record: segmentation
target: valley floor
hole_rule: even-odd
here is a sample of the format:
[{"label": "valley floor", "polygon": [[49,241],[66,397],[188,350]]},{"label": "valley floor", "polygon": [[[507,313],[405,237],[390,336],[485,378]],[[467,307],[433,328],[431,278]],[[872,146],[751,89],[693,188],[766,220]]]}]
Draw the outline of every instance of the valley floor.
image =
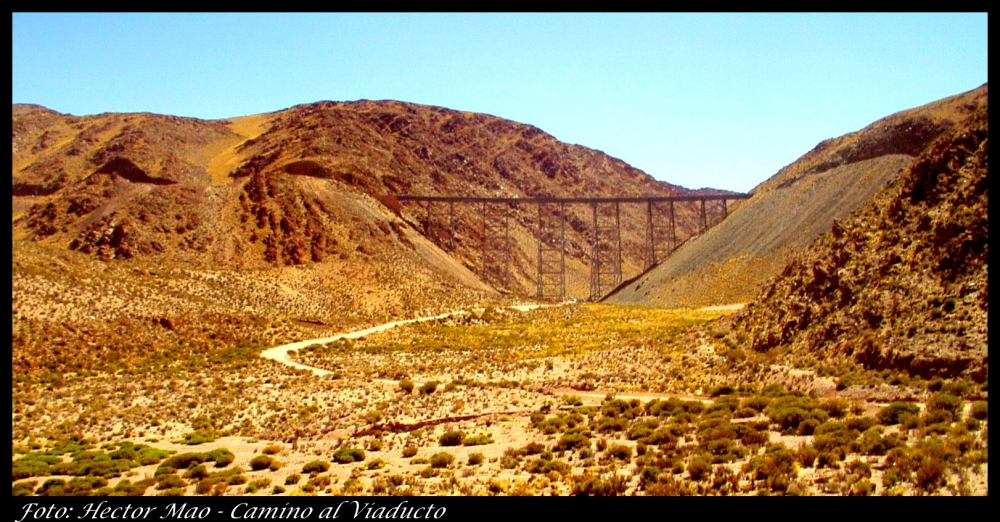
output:
[{"label": "valley floor", "polygon": [[[815,373],[734,353],[720,342],[719,321],[729,310],[672,310],[602,305],[565,305],[523,311],[491,307],[379,328],[266,350],[260,347],[221,347],[212,353],[162,366],[120,367],[112,373],[88,370],[51,379],[15,379],[13,394],[13,494],[331,494],[594,495],[647,494],[984,494],[988,491],[987,401],[963,401],[955,396],[957,383],[938,383],[920,401],[889,404],[843,399]],[[280,364],[282,352],[299,367]],[[745,376],[750,367],[757,369],[756,379]]]}]

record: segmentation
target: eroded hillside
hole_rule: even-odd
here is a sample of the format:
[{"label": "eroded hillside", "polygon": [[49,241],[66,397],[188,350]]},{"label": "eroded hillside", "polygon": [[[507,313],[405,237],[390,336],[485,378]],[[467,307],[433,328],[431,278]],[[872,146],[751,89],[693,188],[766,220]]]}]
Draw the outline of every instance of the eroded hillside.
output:
[{"label": "eroded hillside", "polygon": [[[471,272],[481,271],[482,208],[464,205],[456,207],[453,261],[443,262],[441,252],[414,245],[414,225],[423,232],[424,208],[407,204],[398,217],[371,197],[388,194],[453,195],[489,197],[674,195],[690,191],[653,180],[650,176],[598,151],[563,143],[534,127],[486,115],[404,103],[363,101],[346,103],[320,102],[273,113],[213,121],[148,114],[105,114],[78,118],[35,106],[18,105],[12,110],[13,237],[103,258],[195,267],[254,268],[321,263],[334,258],[362,263],[377,257],[402,256],[468,284]],[[522,206],[512,209],[510,233],[513,245],[511,290],[530,293],[534,281],[537,209]],[[586,206],[573,206],[566,211],[569,294],[587,297],[591,217]],[[637,273],[645,259],[642,209],[624,208],[623,213],[623,262],[625,275]],[[697,226],[695,208],[679,208],[680,235],[687,238]],[[442,223],[431,229],[431,240],[443,244]]]},{"label": "eroded hillside", "polygon": [[724,304],[748,301],[758,293],[769,279],[779,274],[794,255],[830,229],[836,219],[842,219],[865,204],[897,176],[940,135],[986,104],[987,85],[974,90],[884,118],[859,131],[823,142],[752,191],[753,199],[738,203],[729,218],[697,240],[690,242],[659,266],[609,298],[608,302],[654,304],[671,306]]},{"label": "eroded hillside", "polygon": [[893,184],[850,218],[835,222],[833,228],[803,252],[736,318],[735,329],[756,352],[792,352],[832,368],[839,359],[858,363],[871,370],[901,372],[913,377],[964,377],[981,383],[987,380],[988,335],[988,111],[986,103],[928,147]]}]

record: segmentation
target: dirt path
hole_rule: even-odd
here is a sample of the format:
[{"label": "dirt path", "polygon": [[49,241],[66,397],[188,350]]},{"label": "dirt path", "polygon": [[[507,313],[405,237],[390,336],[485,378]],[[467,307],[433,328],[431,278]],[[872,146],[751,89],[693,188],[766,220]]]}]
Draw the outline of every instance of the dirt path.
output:
[{"label": "dirt path", "polygon": [[[313,339],[282,345],[262,351],[261,356],[295,368],[311,371],[314,375],[321,376],[330,375],[331,371],[295,362],[289,357],[288,352],[292,350],[298,350],[314,344],[324,344],[343,339],[356,339],[407,324],[434,320],[471,313],[470,311],[453,311],[442,314],[412,319],[390,322],[365,329],[324,338]],[[625,394],[615,394],[616,398],[649,400],[655,398],[663,398],[675,397],[687,400],[698,400],[704,402],[711,402],[711,397],[671,393],[627,393]],[[557,394],[561,393],[575,395],[590,401],[601,400],[606,396],[606,392],[600,391],[581,391],[567,388],[552,391]],[[745,303],[703,307],[698,310],[711,311],[723,311],[738,310],[744,307]],[[505,307],[523,312],[542,307],[555,305],[530,304],[532,305],[514,305]],[[398,381],[385,379],[376,379],[376,381],[386,385],[398,385]]]},{"label": "dirt path", "polygon": [[[302,364],[294,361],[289,357],[288,352],[292,350],[298,350],[314,344],[324,344],[343,339],[357,339],[375,333],[391,329],[406,324],[429,321],[470,313],[469,311],[453,311],[437,315],[405,320],[395,321],[348,333],[339,334],[329,337],[306,340],[274,347],[263,351],[260,356],[299,369],[312,371],[314,375],[321,376],[330,375],[331,371]],[[514,305],[505,308],[513,309],[524,312],[547,305],[534,304],[530,305]],[[391,381],[394,385],[396,381]]]}]

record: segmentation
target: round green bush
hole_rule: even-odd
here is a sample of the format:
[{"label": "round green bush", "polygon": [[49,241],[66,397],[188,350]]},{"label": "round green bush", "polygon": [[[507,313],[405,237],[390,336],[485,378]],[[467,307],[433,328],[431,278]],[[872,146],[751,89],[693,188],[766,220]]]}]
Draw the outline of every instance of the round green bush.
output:
[{"label": "round green bush", "polygon": [[311,474],[314,473],[322,473],[327,471],[330,467],[330,463],[320,460],[316,460],[306,463],[303,467],[302,472]]},{"label": "round green bush", "polygon": [[250,460],[249,464],[252,470],[259,471],[264,469],[268,469],[272,464],[274,460],[271,456],[267,455],[259,455]]}]

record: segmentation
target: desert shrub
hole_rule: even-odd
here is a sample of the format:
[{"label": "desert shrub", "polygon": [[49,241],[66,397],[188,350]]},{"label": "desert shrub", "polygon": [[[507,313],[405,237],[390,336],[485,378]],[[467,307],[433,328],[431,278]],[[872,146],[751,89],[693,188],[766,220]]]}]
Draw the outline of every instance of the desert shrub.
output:
[{"label": "desert shrub", "polygon": [[532,441],[525,446],[519,450],[519,453],[526,455],[535,455],[540,453],[545,450],[545,445],[537,442]]},{"label": "desert shrub", "polygon": [[350,447],[351,448],[340,448],[335,451],[332,458],[335,462],[342,464],[365,461],[365,453],[362,449]]},{"label": "desert shrub", "polygon": [[631,447],[623,444],[611,444],[605,451],[605,455],[609,458],[626,461],[630,460],[633,452]]},{"label": "desert shrub", "polygon": [[567,395],[569,394],[561,396],[564,403],[570,406],[582,406],[583,404],[581,397],[576,395]]},{"label": "desert shrub", "polygon": [[185,492],[185,489],[181,487],[175,487],[173,488],[169,488],[164,490],[160,492],[157,496],[170,497],[175,497],[184,496]]},{"label": "desert shrub", "polygon": [[942,410],[927,410],[919,419],[919,426],[922,427],[921,433],[923,437],[929,434],[943,434],[947,432],[951,424],[953,417],[950,412]]},{"label": "desert shrub", "polygon": [[275,485],[272,489],[271,495],[277,495],[282,494],[286,491],[284,487],[280,485]]},{"label": "desert shrub", "polygon": [[200,464],[208,460],[208,454],[204,453],[182,453],[170,457],[160,466],[169,466],[175,469],[186,469],[196,464]]},{"label": "desert shrub", "polygon": [[655,483],[662,472],[661,467],[646,465],[648,466],[643,466],[638,474],[640,478],[639,486],[645,489],[646,484]]},{"label": "desert shrub", "polygon": [[183,488],[187,486],[187,484],[180,476],[173,474],[164,474],[157,478],[156,490],[165,490],[175,488]]},{"label": "desert shrub", "polygon": [[914,415],[919,415],[921,409],[916,404],[900,401],[895,401],[884,407],[876,414],[876,418],[880,424],[887,425],[895,425],[901,422],[901,416],[905,414]]},{"label": "desert shrub", "polygon": [[405,458],[410,458],[414,456],[418,453],[418,448],[415,446],[407,446],[403,448],[402,455]]},{"label": "desert shrub", "polygon": [[770,445],[763,455],[753,457],[743,467],[743,473],[749,478],[754,488],[764,488],[770,491],[785,492],[797,475],[795,467],[796,457],[783,445]]},{"label": "desert shrub", "polygon": [[769,440],[769,434],[765,431],[759,430],[754,427],[747,424],[736,425],[741,429],[738,431],[741,443],[747,446],[761,445],[766,444]]},{"label": "desert shrub", "polygon": [[766,407],[770,404],[772,398],[756,395],[747,398],[742,401],[741,406],[751,409],[759,413],[764,411]]},{"label": "desert shrub", "polygon": [[834,421],[828,421],[817,428],[814,436],[812,445],[821,452],[835,452],[842,456],[850,452],[852,448],[852,444],[860,434],[855,430],[850,429],[845,423]]},{"label": "desert shrub", "polygon": [[717,386],[714,386],[709,389],[708,394],[712,397],[716,397],[729,395],[735,393],[736,390],[730,385],[721,385]]},{"label": "desert shrub", "polygon": [[622,399],[606,399],[601,406],[601,412],[604,416],[612,418],[620,418],[631,419],[642,415],[643,411],[641,403],[638,399],[633,399],[629,401]]},{"label": "desert shrub", "polygon": [[12,496],[30,496],[33,494],[34,490],[37,485],[37,481],[32,480],[18,483],[12,486]]},{"label": "desert shrub", "polygon": [[637,440],[641,443],[648,445],[656,445],[662,448],[670,448],[675,447],[679,439],[679,430],[672,429],[671,427],[659,427],[652,433]]},{"label": "desert shrub", "polygon": [[374,424],[380,421],[384,416],[384,412],[378,409],[374,409],[369,411],[365,415],[365,419],[369,424]]},{"label": "desert shrub", "polygon": [[637,440],[651,435],[659,426],[659,421],[656,419],[649,419],[632,425],[628,431],[628,440]]},{"label": "desert shrub", "polygon": [[[285,478],[284,485],[294,485],[299,483],[301,479],[301,475],[294,473],[289,475]],[[325,471],[329,468],[329,464],[324,463],[322,464],[326,464],[326,469],[320,471]],[[307,462],[306,466],[310,465]],[[315,462],[321,462],[319,461],[312,461]]]},{"label": "desert shrub", "polygon": [[515,469],[521,457],[521,455],[518,449],[509,446],[500,457],[500,465],[502,469]]},{"label": "desert shrub", "polygon": [[369,462],[365,467],[365,469],[370,470],[375,470],[384,468],[388,463],[383,459],[376,459]]},{"label": "desert shrub", "polygon": [[701,480],[708,477],[712,471],[712,465],[710,461],[703,456],[699,455],[692,458],[687,465],[687,471],[690,478],[696,481]]},{"label": "desert shrub", "polygon": [[[330,468],[330,464],[328,462],[320,460],[315,460],[307,463],[303,466],[302,471],[303,473],[312,474],[324,473]],[[353,459],[350,461],[353,462]]]},{"label": "desert shrub", "polygon": [[94,490],[107,486],[108,482],[102,477],[93,477],[85,476],[83,477],[75,477],[69,480],[64,489],[63,494],[75,496],[86,496],[93,495]]},{"label": "desert shrub", "polygon": [[331,484],[332,480],[331,476],[328,474],[320,474],[310,478],[300,489],[304,492],[309,493],[326,489]]},{"label": "desert shrub", "polygon": [[232,463],[235,459],[235,455],[231,451],[226,448],[218,448],[207,453],[207,460],[215,462],[215,466],[219,468],[225,467]]},{"label": "desert shrub", "polygon": [[383,447],[383,441],[379,439],[369,439],[367,446],[368,451],[381,451]]},{"label": "desert shrub", "polygon": [[149,479],[133,483],[126,479],[122,479],[113,489],[113,494],[124,496],[142,496],[148,488],[155,483],[152,479]]},{"label": "desert shrub", "polygon": [[925,493],[932,493],[946,483],[945,474],[948,465],[945,460],[931,456],[923,459],[922,460],[916,470],[913,481],[915,486]]},{"label": "desert shrub", "polygon": [[12,463],[12,481],[14,481],[34,476],[44,476],[49,475],[50,465],[59,463],[61,459],[57,456],[52,456],[40,455],[36,453],[31,453],[20,458]]},{"label": "desert shrub", "polygon": [[850,496],[870,496],[875,490],[875,485],[871,482],[869,478],[863,478],[850,484],[848,494]]},{"label": "desert shrub", "polygon": [[970,414],[972,418],[983,421],[988,420],[988,401],[974,401],[972,405]]},{"label": "desert shrub", "polygon": [[827,412],[829,416],[837,419],[844,417],[850,408],[850,403],[845,399],[838,397],[822,401],[819,405],[819,408]]},{"label": "desert shrub", "polygon": [[270,478],[262,478],[253,481],[246,486],[244,490],[244,494],[251,494],[256,493],[259,489],[267,487],[270,483]]},{"label": "desert shrub", "polygon": [[525,469],[530,473],[535,474],[547,474],[553,472],[565,475],[570,473],[572,468],[569,464],[561,460],[553,459],[538,458],[528,463]]},{"label": "desert shrub", "polygon": [[[807,419],[812,419],[821,423],[825,421],[828,415],[825,411],[817,408],[816,401],[809,397],[788,395],[774,399],[768,405],[764,413],[770,418],[772,422],[777,423],[784,434],[806,433],[801,433],[800,424]],[[806,425],[814,427],[811,421]]]},{"label": "desert shrub", "polygon": [[842,454],[836,451],[822,451],[818,453],[816,460],[816,468],[819,469],[824,468],[839,469],[839,463],[842,459]]},{"label": "desert shrub", "polygon": [[399,387],[402,392],[406,394],[411,394],[415,386],[415,382],[409,379],[404,379],[399,382]]},{"label": "desert shrub", "polygon": [[419,390],[421,394],[428,395],[433,394],[436,390],[439,384],[438,381],[429,381],[421,386]]},{"label": "desert shrub", "polygon": [[660,479],[656,482],[646,486],[646,496],[689,496],[697,494],[697,490],[695,489],[694,485],[688,482],[675,479],[672,474],[665,473],[660,475]]},{"label": "desert shrub", "polygon": [[577,432],[564,434],[557,442],[555,445],[555,449],[559,451],[572,450],[570,449],[589,447],[591,443],[590,439],[584,434]]},{"label": "desert shrub", "polygon": [[192,445],[198,445],[215,441],[215,436],[211,432],[205,431],[194,431],[184,435],[183,439],[174,442],[179,444]]},{"label": "desert shrub", "polygon": [[846,424],[848,428],[863,432],[877,425],[879,423],[875,419],[869,416],[855,416],[846,420]]},{"label": "desert shrub", "polygon": [[816,449],[809,445],[803,444],[795,451],[795,457],[802,467],[813,467],[819,453]]},{"label": "desert shrub", "polygon": [[65,491],[66,481],[62,479],[49,479],[44,481],[40,487],[35,491],[35,495],[42,496],[65,496]]},{"label": "desert shrub", "polygon": [[273,445],[269,445],[262,449],[262,453],[266,455],[275,455],[281,452],[283,448],[280,445],[274,444]]},{"label": "desert shrub", "polygon": [[485,454],[478,452],[469,454],[468,459],[468,465],[474,466],[482,464],[485,460]]},{"label": "desert shrub", "polygon": [[112,459],[125,459],[135,461],[142,465],[149,465],[158,463],[173,453],[172,451],[159,449],[144,445],[135,445],[130,442],[127,441],[119,443],[118,450],[113,451],[110,455]]},{"label": "desert shrub", "polygon": [[726,466],[718,466],[712,475],[711,480],[711,485],[712,489],[720,494],[725,495],[738,491],[738,479],[735,473],[731,469]]},{"label": "desert shrub", "polygon": [[472,446],[492,444],[494,442],[491,434],[487,433],[483,433],[473,436],[472,435],[464,437],[462,440],[462,445],[467,446]]},{"label": "desert shrub", "polygon": [[203,479],[209,476],[209,473],[207,469],[204,464],[199,464],[191,468],[190,468],[184,473],[183,478]]},{"label": "desert shrub", "polygon": [[453,455],[447,452],[440,452],[433,455],[430,459],[430,464],[432,468],[446,468],[454,462],[455,458]]},{"label": "desert shrub", "polygon": [[928,399],[927,406],[927,414],[931,415],[937,412],[941,412],[946,415],[949,421],[955,421],[960,420],[963,403],[958,397],[947,393],[935,393]]},{"label": "desert shrub", "polygon": [[616,432],[625,430],[629,424],[629,420],[623,417],[604,417],[597,423],[596,430],[603,433],[606,432]]},{"label": "desert shrub", "polygon": [[206,495],[211,493],[215,482],[205,479],[201,479],[203,480],[199,480],[195,487],[195,493],[199,495]]},{"label": "desert shrub", "polygon": [[586,472],[579,476],[574,476],[574,481],[571,495],[578,496],[619,496],[624,494],[628,484],[628,479],[621,475],[615,474],[607,479],[603,479],[598,476]]},{"label": "desert shrub", "polygon": [[973,392],[975,388],[975,385],[970,383],[964,379],[958,378],[945,383],[941,388],[941,391],[945,393],[960,397],[965,396]]},{"label": "desert shrub", "polygon": [[441,435],[439,439],[439,444],[442,446],[456,446],[461,445],[465,436],[465,432],[458,430],[452,430]]},{"label": "desert shrub", "polygon": [[250,468],[254,471],[258,471],[262,470],[267,469],[271,466],[274,460],[271,456],[267,455],[258,455],[253,457],[249,463]]}]

